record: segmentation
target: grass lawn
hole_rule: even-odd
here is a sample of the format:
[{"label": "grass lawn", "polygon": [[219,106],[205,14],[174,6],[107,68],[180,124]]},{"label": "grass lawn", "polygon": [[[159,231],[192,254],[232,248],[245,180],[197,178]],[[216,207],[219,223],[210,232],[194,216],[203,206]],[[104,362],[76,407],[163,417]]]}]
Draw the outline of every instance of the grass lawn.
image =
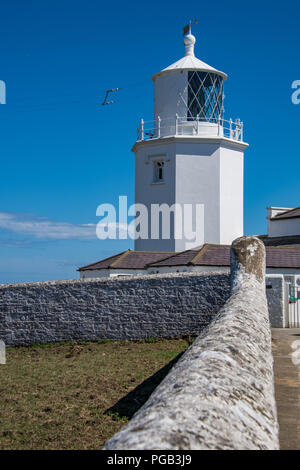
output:
[{"label": "grass lawn", "polygon": [[0,449],[100,449],[108,438],[121,428],[146,400],[174,363],[186,349],[191,341],[187,339],[180,339],[139,342],[92,342],[77,344],[70,343],[53,345],[7,348],[7,364],[0,367]]}]

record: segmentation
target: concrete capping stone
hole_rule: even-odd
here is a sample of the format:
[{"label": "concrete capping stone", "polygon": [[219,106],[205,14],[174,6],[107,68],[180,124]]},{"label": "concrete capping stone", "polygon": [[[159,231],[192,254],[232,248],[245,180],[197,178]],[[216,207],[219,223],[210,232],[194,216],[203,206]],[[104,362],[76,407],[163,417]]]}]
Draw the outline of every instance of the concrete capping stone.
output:
[{"label": "concrete capping stone", "polygon": [[259,281],[264,282],[266,269],[265,248],[263,242],[256,237],[252,236],[239,237],[232,243],[231,250],[231,279],[232,289],[236,284],[239,289],[240,278],[243,279],[242,273],[253,274]]},{"label": "concrete capping stone", "polygon": [[139,280],[172,278],[193,277],[208,277],[212,275],[221,276],[225,274],[218,271],[211,271],[209,272],[203,272],[169,273],[164,273],[136,275],[117,277],[98,278],[78,279],[56,280],[48,281],[17,283],[0,284],[0,290],[4,290],[9,288],[14,289],[24,289],[32,287],[62,286],[75,285],[81,285],[113,283],[118,283],[134,281]]}]

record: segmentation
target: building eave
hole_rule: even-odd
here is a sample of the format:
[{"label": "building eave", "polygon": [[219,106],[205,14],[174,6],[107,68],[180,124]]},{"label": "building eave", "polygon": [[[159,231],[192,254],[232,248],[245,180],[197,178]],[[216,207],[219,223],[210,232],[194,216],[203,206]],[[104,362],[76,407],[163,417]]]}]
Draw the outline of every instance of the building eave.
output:
[{"label": "building eave", "polygon": [[154,146],[159,144],[176,143],[184,143],[191,142],[189,143],[214,144],[219,144],[221,143],[228,146],[234,147],[241,150],[244,150],[249,147],[248,143],[239,141],[224,137],[220,137],[214,136],[213,137],[205,136],[201,137],[197,136],[169,136],[167,137],[153,138],[153,139],[137,141],[132,147],[131,151],[135,153],[138,148],[145,145],[150,146]]},{"label": "building eave", "polygon": [[282,220],[285,221],[285,220],[298,219],[300,218],[300,215],[294,215],[296,216],[291,216],[277,217],[279,218],[275,217],[271,218],[270,221],[274,221],[277,222]]},{"label": "building eave", "polygon": [[189,66],[191,67],[182,67],[166,69],[161,71],[157,73],[152,76],[152,80],[153,82],[159,77],[163,75],[170,74],[176,72],[195,72],[193,71],[209,73],[218,75],[222,77],[225,82],[229,76],[223,72],[213,68],[209,69],[204,67],[200,67],[194,66],[196,67]]}]

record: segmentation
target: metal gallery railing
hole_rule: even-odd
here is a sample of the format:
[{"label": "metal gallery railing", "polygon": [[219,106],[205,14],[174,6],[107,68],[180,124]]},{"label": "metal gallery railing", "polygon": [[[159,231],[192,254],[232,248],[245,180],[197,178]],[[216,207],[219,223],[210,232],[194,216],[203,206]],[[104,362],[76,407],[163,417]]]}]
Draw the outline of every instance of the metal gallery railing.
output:
[{"label": "metal gallery railing", "polygon": [[177,115],[173,118],[166,118],[162,119],[158,116],[157,120],[149,121],[145,121],[142,119],[138,128],[137,129],[137,141],[141,141],[173,136],[219,136],[228,138],[237,141],[243,142],[243,123],[240,119],[232,120],[225,120],[221,118],[217,120],[210,121],[202,119],[198,116],[194,118],[181,117]]}]

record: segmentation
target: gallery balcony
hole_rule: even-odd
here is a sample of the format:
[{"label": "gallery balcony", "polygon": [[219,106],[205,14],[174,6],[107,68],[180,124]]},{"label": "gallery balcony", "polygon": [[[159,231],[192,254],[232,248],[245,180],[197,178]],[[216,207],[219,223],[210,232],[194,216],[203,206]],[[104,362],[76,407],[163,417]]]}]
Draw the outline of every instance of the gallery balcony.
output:
[{"label": "gallery balcony", "polygon": [[137,140],[138,142],[146,140],[157,139],[178,136],[210,137],[224,137],[236,141],[243,142],[243,123],[240,119],[232,120],[225,120],[221,118],[212,120],[202,119],[198,116],[194,118],[181,117],[177,115],[175,117],[169,118],[162,118],[158,117],[155,121],[145,121],[142,119],[137,130]]}]

